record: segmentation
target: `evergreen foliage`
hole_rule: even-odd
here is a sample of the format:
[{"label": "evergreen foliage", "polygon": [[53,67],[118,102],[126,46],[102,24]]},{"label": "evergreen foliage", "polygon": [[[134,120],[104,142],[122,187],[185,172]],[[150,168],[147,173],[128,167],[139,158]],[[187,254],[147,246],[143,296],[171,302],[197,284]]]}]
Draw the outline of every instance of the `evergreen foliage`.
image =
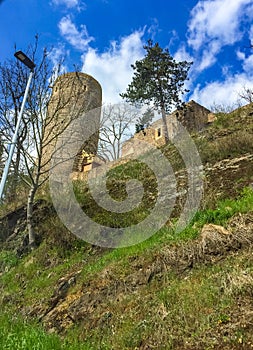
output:
[{"label": "evergreen foliage", "polygon": [[138,133],[142,131],[144,131],[145,128],[149,127],[151,122],[154,117],[154,111],[153,109],[149,107],[143,114],[142,116],[138,118],[137,123],[135,125],[136,133]]},{"label": "evergreen foliage", "polygon": [[120,96],[129,102],[134,103],[148,104],[152,103],[157,110],[162,113],[164,127],[165,139],[168,140],[168,134],[166,122],[166,113],[170,113],[172,106],[180,107],[181,101],[181,95],[189,91],[184,88],[184,83],[187,78],[188,72],[192,63],[186,61],[176,62],[167,49],[162,49],[157,42],[154,45],[152,40],[148,40],[148,44],[143,46],[146,51],[146,56],[131,66],[135,72],[132,81],[128,86],[125,93],[121,93]]}]

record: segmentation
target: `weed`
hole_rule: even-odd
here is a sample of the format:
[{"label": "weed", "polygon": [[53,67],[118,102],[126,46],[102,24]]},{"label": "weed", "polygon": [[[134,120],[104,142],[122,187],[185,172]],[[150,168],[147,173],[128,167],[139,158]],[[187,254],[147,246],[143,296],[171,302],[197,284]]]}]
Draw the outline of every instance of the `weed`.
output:
[{"label": "weed", "polygon": [[18,264],[19,260],[15,253],[11,251],[3,250],[1,251],[0,252],[0,271],[7,271]]}]

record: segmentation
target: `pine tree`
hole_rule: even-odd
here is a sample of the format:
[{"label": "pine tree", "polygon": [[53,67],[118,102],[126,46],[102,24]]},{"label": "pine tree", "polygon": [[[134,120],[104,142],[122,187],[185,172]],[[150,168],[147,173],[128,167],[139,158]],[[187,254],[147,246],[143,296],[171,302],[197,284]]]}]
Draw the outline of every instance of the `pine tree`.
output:
[{"label": "pine tree", "polygon": [[143,132],[144,132],[145,128],[149,127],[151,122],[154,117],[154,111],[153,109],[149,107],[142,115],[142,116],[137,119],[137,123],[135,125],[136,133]]},{"label": "pine tree", "polygon": [[131,103],[152,104],[162,115],[165,141],[168,142],[168,131],[166,119],[166,113],[170,112],[173,106],[179,107],[181,103],[181,95],[189,90],[184,89],[184,83],[187,79],[188,72],[192,63],[186,61],[176,62],[167,49],[162,49],[158,43],[153,44],[152,40],[148,40],[148,44],[143,47],[146,51],[146,56],[131,66],[135,72],[131,83],[129,84],[125,93],[120,94],[121,97]]}]

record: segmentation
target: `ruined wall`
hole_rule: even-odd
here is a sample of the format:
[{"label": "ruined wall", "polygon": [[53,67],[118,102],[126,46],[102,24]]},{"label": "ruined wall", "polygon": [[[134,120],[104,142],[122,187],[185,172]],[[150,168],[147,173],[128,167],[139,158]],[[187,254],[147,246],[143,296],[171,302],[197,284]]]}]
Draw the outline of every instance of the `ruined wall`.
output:
[{"label": "ruined wall", "polygon": [[[173,140],[178,131],[178,123],[180,123],[190,132],[198,132],[205,128],[208,124],[214,121],[214,115],[206,108],[191,100],[190,102],[186,103],[182,109],[178,109],[171,114],[167,116],[167,123],[168,133],[169,139]],[[150,127],[136,134],[129,140],[124,143],[122,147],[122,158],[134,153],[135,153],[136,142],[134,146],[133,139],[137,140],[144,141],[157,147],[159,147],[165,144],[165,140],[163,127],[163,123],[162,119],[160,119],[152,123]],[[142,147],[141,142],[139,147]]]},{"label": "ruined wall", "polygon": [[[43,162],[47,168],[56,143],[57,135],[61,134],[66,128],[72,120],[77,118],[87,111],[96,109],[94,116],[94,122],[99,126],[100,118],[100,109],[102,102],[102,90],[100,84],[91,76],[87,74],[79,72],[74,72],[70,73],[65,73],[57,78],[54,84],[51,98],[48,106],[47,115],[47,123],[43,140],[44,145],[43,156]],[[97,131],[88,141],[84,142],[74,161],[73,171],[81,171],[85,164],[85,159],[83,159],[83,150],[89,154],[96,154],[99,136]]]},{"label": "ruined wall", "polygon": [[210,121],[210,120],[212,113],[206,108],[191,100],[190,102],[186,103],[184,108],[178,110],[173,113],[176,117],[179,122],[190,132],[198,132],[205,128]]}]

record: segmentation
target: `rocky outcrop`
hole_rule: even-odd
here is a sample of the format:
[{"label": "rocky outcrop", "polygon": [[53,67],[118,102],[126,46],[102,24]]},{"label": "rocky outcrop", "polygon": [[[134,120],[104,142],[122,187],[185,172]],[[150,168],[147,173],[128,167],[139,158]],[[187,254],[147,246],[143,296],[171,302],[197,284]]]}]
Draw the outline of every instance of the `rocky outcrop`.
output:
[{"label": "rocky outcrop", "polygon": [[[15,210],[8,213],[0,218],[0,244],[10,250],[12,250],[19,256],[23,255],[29,251],[29,242],[28,235],[26,229],[26,220],[27,212],[26,214],[27,207],[25,205],[20,207]],[[43,200],[37,200],[34,206],[34,216],[33,220],[35,226],[39,224],[46,217],[54,213],[54,209],[52,205],[47,202]],[[42,238],[38,233],[36,236],[36,243],[38,244],[41,242]]]}]

